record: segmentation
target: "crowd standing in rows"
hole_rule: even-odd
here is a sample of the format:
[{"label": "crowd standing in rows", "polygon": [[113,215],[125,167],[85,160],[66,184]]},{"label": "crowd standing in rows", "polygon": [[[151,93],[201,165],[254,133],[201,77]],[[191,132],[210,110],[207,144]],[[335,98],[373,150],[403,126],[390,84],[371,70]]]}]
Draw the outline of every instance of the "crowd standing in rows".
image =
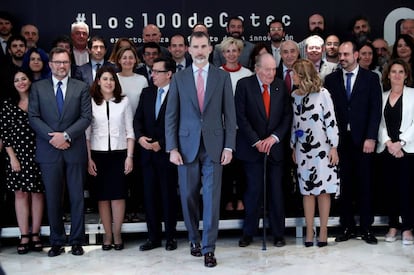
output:
[{"label": "crowd standing in rows", "polygon": [[[257,233],[262,206],[266,209],[274,247],[285,246],[285,184],[298,185],[302,197],[306,228],[305,247],[313,246],[316,235],[318,247],[328,246],[328,222],[332,196],[338,197],[341,231],[334,241],[343,242],[360,235],[367,244],[379,242],[371,229],[374,219],[373,200],[375,185],[373,168],[377,165],[388,190],[385,203],[390,226],[384,241],[395,242],[400,228],[404,246],[414,243],[412,231],[414,223],[412,197],[414,138],[414,62],[414,19],[404,19],[395,42],[372,37],[369,21],[364,15],[353,18],[350,36],[341,43],[339,36],[326,33],[324,17],[319,14],[309,15],[308,36],[300,42],[285,40],[286,28],[281,20],[275,19],[268,24],[269,43],[252,43],[243,39],[244,23],[239,17],[229,17],[226,28],[227,37],[213,48],[206,25],[196,24],[188,40],[183,34],[173,34],[167,48],[160,45],[161,31],[152,23],[143,28],[143,45],[137,48],[128,38],[119,38],[109,54],[105,38],[90,35],[89,26],[82,22],[72,23],[70,35],[57,37],[49,54],[38,47],[39,31],[33,24],[23,25],[20,34],[15,34],[13,17],[8,12],[0,12],[1,119],[0,128],[0,147],[6,175],[0,183],[15,194],[15,212],[21,236],[17,250],[19,254],[43,250],[40,233],[45,197],[50,231],[49,257],[59,256],[68,242],[73,256],[83,255],[84,234],[85,188],[96,201],[104,228],[103,250],[123,250],[121,228],[124,220],[139,221],[139,201],[143,201],[149,238],[139,249],[145,251],[160,247],[165,237],[165,250],[177,249],[176,228],[180,197],[183,218],[187,229],[191,256],[204,257],[205,267],[216,267],[215,249],[221,206],[228,212],[241,211],[244,215],[243,231],[238,246],[245,247],[252,243]],[[63,200],[70,202],[71,231],[67,242],[63,218],[65,214]],[[315,232],[314,220],[317,203],[320,221],[319,232]],[[359,233],[356,224],[354,213],[359,215]],[[199,233],[200,217],[203,222],[203,234]],[[161,221],[166,226],[163,236]]]}]

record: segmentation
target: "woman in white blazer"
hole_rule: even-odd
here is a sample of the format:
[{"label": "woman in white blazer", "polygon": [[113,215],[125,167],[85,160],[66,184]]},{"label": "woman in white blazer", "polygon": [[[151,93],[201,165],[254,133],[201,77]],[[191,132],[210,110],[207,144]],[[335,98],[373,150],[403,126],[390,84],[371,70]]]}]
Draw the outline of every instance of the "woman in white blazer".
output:
[{"label": "woman in white blazer", "polygon": [[[385,241],[390,242],[396,241],[397,237],[397,229],[400,227],[402,233],[402,243],[405,245],[410,245],[414,243],[412,231],[414,220],[413,222],[412,183],[412,167],[411,167],[414,150],[414,89],[406,86],[411,85],[412,81],[410,66],[404,61],[400,59],[396,59],[391,61],[384,72],[383,79],[383,85],[386,90],[383,94],[382,113],[378,136],[378,140],[377,153],[380,153],[380,158],[383,165],[383,177],[385,181],[387,196],[387,207],[389,218],[389,230],[385,237]],[[401,227],[399,224],[399,216],[401,216],[402,222]]]}]

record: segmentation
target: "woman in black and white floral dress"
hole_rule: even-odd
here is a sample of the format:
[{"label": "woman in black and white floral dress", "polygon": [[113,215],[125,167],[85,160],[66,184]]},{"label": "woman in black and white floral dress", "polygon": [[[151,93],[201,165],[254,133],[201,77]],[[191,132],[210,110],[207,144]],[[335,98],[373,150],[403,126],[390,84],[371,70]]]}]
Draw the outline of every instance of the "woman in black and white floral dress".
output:
[{"label": "woman in black and white floral dress", "polygon": [[316,200],[317,198],[320,218],[320,231],[319,235],[318,246],[322,247],[327,245],[327,225],[330,209],[330,194],[338,193],[339,187],[339,182],[337,166],[339,160],[337,150],[339,137],[337,123],[335,117],[334,109],[330,94],[326,89],[322,87],[322,83],[312,63],[308,60],[303,59],[295,62],[293,66],[293,79],[294,83],[298,88],[292,94],[294,112],[291,139],[291,146],[293,150],[293,158],[297,166],[297,173],[300,190],[303,197],[303,201],[306,224],[306,234],[305,247],[313,246],[313,225]]}]

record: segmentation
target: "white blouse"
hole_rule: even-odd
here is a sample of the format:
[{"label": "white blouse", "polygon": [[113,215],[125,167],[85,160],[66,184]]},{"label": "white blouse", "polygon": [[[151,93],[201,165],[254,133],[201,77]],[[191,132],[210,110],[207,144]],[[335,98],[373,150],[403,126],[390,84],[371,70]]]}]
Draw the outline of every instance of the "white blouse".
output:
[{"label": "white blouse", "polygon": [[[128,97],[124,97],[121,102],[116,103],[112,100],[108,101],[103,101],[102,105],[97,105],[92,98],[92,120],[90,125],[86,131],[86,137],[88,141],[90,141],[91,150],[99,151],[120,150],[127,149],[127,139],[135,139],[133,127],[133,116]],[[109,112],[109,119],[108,116],[108,110]]]}]

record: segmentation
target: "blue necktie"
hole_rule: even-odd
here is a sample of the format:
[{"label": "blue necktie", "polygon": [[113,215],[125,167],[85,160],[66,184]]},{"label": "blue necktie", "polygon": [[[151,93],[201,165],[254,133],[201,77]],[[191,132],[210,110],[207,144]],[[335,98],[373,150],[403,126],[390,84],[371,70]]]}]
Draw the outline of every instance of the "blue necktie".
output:
[{"label": "blue necktie", "polygon": [[183,65],[181,64],[177,64],[177,71],[181,71],[183,69]]},{"label": "blue necktie", "polygon": [[58,110],[60,115],[62,114],[63,106],[64,102],[63,93],[61,87],[62,83],[63,82],[59,81],[56,93],[56,101]]},{"label": "blue necktie", "polygon": [[155,117],[158,118],[158,116],[162,103],[162,95],[164,92],[165,91],[161,88],[160,88],[157,93],[157,98],[155,108]]},{"label": "blue necktie", "polygon": [[349,100],[351,96],[351,79],[353,75],[353,73],[352,72],[348,72],[347,74],[346,72],[346,89],[347,99]]}]

